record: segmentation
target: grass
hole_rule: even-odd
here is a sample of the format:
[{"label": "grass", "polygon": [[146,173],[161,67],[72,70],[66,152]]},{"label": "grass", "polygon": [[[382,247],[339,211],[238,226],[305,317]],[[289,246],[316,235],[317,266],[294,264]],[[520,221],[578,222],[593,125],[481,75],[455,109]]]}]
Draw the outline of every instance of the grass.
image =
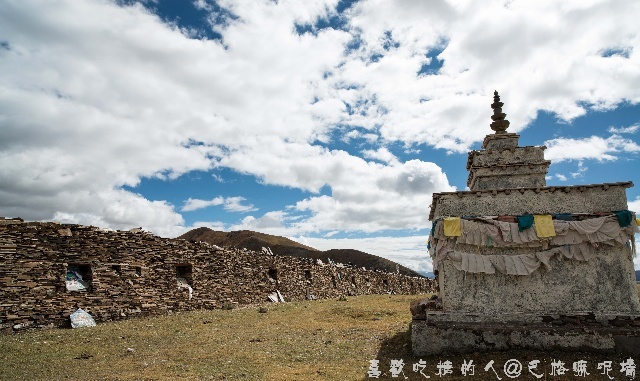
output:
[{"label": "grass", "polygon": [[[167,316],[100,324],[95,328],[43,330],[0,336],[0,380],[7,380],[321,380],[368,380],[369,360],[379,359],[384,379],[405,379],[389,377],[390,359],[404,359],[404,372],[410,381],[424,379],[412,370],[412,364],[421,360],[411,355],[409,325],[410,321],[409,304],[416,296],[369,295],[349,298],[345,301],[325,300],[266,305],[268,313],[258,313],[258,306],[228,310],[198,311]],[[614,361],[612,375],[620,378],[618,363],[625,359],[617,355],[573,353],[546,353],[529,351],[441,355],[425,359],[432,379],[441,379],[435,375],[437,362],[449,360],[453,363],[455,374],[442,379],[497,380],[494,374],[484,372],[484,365],[494,359],[498,371],[510,357],[522,361],[526,369],[526,362],[537,358],[547,365],[552,358],[561,359],[569,369],[573,361],[587,360],[592,374],[589,379],[608,379],[603,375],[595,377],[597,362],[608,360]],[[459,370],[462,360],[474,359],[476,376],[463,378]],[[574,378],[552,377],[558,380]]]}]

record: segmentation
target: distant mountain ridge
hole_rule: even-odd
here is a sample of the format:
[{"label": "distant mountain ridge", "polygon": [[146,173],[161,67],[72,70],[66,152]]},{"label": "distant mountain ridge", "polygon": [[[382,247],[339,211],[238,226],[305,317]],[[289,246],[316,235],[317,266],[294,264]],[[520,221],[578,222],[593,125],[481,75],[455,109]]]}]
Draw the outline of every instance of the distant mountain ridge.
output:
[{"label": "distant mountain ridge", "polygon": [[202,241],[222,247],[231,247],[244,248],[255,251],[261,251],[263,247],[269,247],[274,254],[304,258],[319,259],[326,263],[328,258],[337,263],[351,264],[357,267],[364,267],[368,269],[375,269],[387,272],[394,273],[398,270],[400,274],[418,277],[424,277],[422,274],[384,258],[353,249],[335,249],[323,251],[304,245],[284,237],[271,235],[247,230],[229,232],[215,231],[206,227],[202,227],[191,230],[177,238],[192,241]]},{"label": "distant mountain ridge", "polygon": [[636,272],[635,270],[636,282],[640,282],[640,270],[637,270]]}]

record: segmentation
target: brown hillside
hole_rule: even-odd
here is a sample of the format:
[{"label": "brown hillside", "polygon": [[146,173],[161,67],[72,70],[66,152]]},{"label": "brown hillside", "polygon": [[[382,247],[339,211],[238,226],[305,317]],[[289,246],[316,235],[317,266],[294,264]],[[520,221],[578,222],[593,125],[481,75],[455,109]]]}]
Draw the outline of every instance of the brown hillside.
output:
[{"label": "brown hillside", "polygon": [[190,231],[177,238],[193,241],[202,241],[222,247],[231,247],[244,248],[255,251],[259,251],[264,247],[269,247],[274,254],[314,259],[319,259],[326,263],[328,258],[337,263],[351,264],[357,267],[364,267],[369,269],[395,273],[397,268],[402,275],[422,277],[422,275],[393,261],[357,250],[351,249],[336,249],[321,251],[286,238],[247,230],[230,232],[215,231],[205,227],[201,227]]},{"label": "brown hillside", "polygon": [[310,251],[318,251],[311,247],[303,245],[299,243],[284,237],[271,235],[247,230],[229,232],[215,231],[206,227],[201,227],[192,230],[178,237],[179,239],[183,239],[191,241],[201,241],[223,247],[241,247],[256,251],[260,251],[262,247],[270,247],[273,252],[273,247],[280,246],[287,247],[298,248]]}]

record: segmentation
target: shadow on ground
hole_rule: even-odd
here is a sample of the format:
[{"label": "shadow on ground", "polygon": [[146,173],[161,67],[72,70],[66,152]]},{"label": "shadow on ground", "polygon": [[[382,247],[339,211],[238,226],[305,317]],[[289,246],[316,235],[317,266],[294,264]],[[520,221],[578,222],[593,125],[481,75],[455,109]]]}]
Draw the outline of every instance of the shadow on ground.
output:
[{"label": "shadow on ground", "polygon": [[[554,351],[548,352],[529,350],[490,351],[461,354],[443,354],[419,358],[413,355],[411,348],[411,331],[408,329],[382,341],[376,357],[380,374],[377,378],[364,374],[362,380],[440,380],[472,380],[476,381],[495,380],[499,381],[516,380],[592,380],[633,379],[621,372],[621,364],[632,359],[636,367],[640,369],[640,357],[616,353],[595,353]],[[402,369],[394,378],[391,369],[392,361],[402,361]],[[574,363],[584,363],[587,374],[578,376],[574,370]],[[561,361],[566,371],[561,375],[552,373],[553,363],[557,364]],[[608,375],[604,374],[605,367],[599,368],[600,364],[610,362],[610,369]],[[450,373],[443,374],[447,361],[451,364]],[[466,363],[470,365],[465,376],[461,368]],[[517,370],[520,365],[519,373],[506,374],[506,370]],[[420,365],[414,372],[414,364],[427,364],[423,369]],[[537,362],[537,366],[530,371],[529,365]],[[535,377],[533,373],[543,377]]]}]

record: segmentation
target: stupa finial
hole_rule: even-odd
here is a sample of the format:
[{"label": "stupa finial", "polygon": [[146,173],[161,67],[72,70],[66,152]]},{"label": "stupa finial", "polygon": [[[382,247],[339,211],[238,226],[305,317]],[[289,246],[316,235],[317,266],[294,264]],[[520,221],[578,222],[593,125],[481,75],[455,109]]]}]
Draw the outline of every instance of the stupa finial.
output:
[{"label": "stupa finial", "polygon": [[500,101],[500,97],[498,94],[497,89],[494,93],[494,101],[491,107],[493,110],[493,114],[491,117],[493,121],[490,125],[491,129],[495,131],[496,134],[505,133],[510,123],[506,118],[505,120],[506,114],[502,112],[502,107],[504,103]]}]

